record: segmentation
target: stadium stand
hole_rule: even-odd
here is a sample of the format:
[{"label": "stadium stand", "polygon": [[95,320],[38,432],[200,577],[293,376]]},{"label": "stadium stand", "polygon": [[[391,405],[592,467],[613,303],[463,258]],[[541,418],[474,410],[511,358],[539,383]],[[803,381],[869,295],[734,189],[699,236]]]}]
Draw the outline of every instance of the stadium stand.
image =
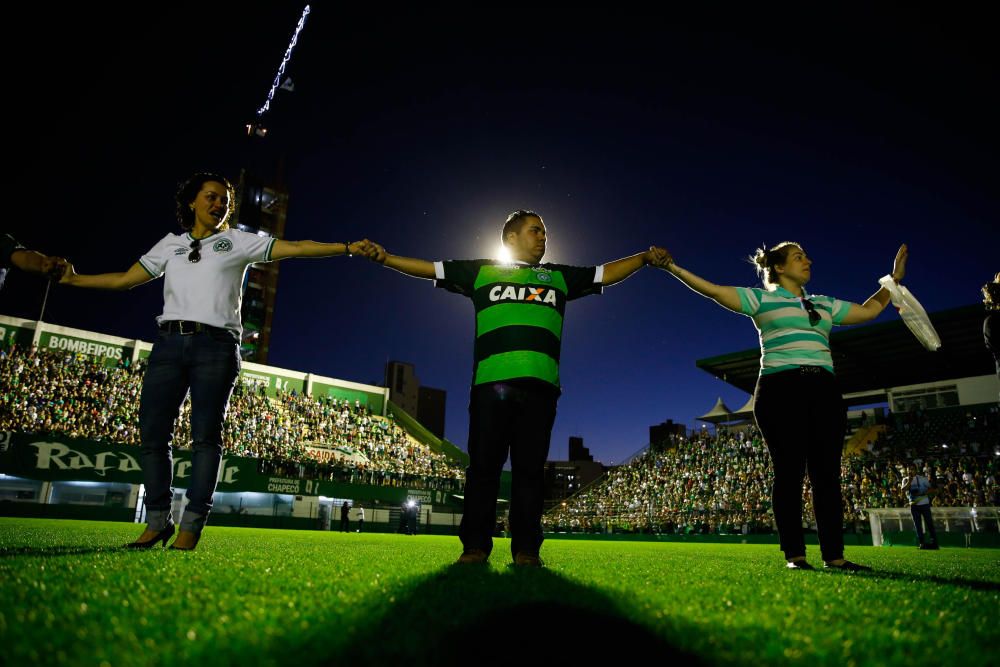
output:
[{"label": "stadium stand", "polygon": [[[647,452],[627,464],[610,470],[606,476],[579,492],[544,517],[546,530],[574,532],[636,532],[742,534],[774,531],[770,506],[771,468],[769,456],[758,432],[751,428],[735,434],[722,429],[719,435],[699,434],[688,439],[676,438],[667,451]],[[896,444],[845,458],[841,469],[846,525],[862,531],[868,519],[868,508],[906,506],[907,498],[901,487],[907,464],[914,461],[940,488],[935,505],[979,507],[1000,505],[1000,487],[996,481],[1000,464],[1000,447],[997,443],[999,413],[996,404],[962,408],[961,413],[966,428],[945,436],[943,431],[901,428],[897,425],[886,425],[886,441]],[[945,414],[928,416],[929,423],[941,423],[944,430],[954,423],[956,410]],[[804,521],[814,525],[808,480],[804,485]]]},{"label": "stadium stand", "polygon": [[[675,437],[665,448],[642,453],[568,499],[544,517],[546,530],[562,532],[654,532],[680,534],[745,534],[774,532],[770,509],[771,461],[758,433],[752,427],[738,431],[719,426],[717,435],[697,433],[688,438]],[[262,474],[375,486],[460,492],[464,476],[462,463],[415,432],[404,413],[375,414],[362,402],[329,396],[313,397],[299,389],[241,382],[233,396],[225,428],[224,444],[227,454],[255,459]],[[997,476],[1000,465],[1000,408],[994,403],[954,405],[968,388],[967,384],[913,393],[882,389],[872,397],[861,375],[848,375],[859,406],[866,400],[888,400],[898,412],[873,411],[851,427],[842,473],[846,525],[862,531],[873,508],[905,508],[907,498],[900,487],[907,463],[916,462],[941,490],[935,506],[987,507],[1000,505]],[[125,445],[138,445],[138,406],[145,364],[138,348],[116,360],[79,349],[57,349],[51,345],[35,347],[9,333],[0,349],[0,432],[50,434]],[[742,353],[698,363],[715,371],[727,369],[743,379],[755,361]],[[176,444],[185,449],[190,440],[187,404],[176,424]],[[870,329],[888,350],[900,341],[900,332],[881,326]],[[813,523],[808,482],[803,486],[805,521]],[[968,324],[972,317],[963,310],[951,319]],[[934,371],[950,382],[944,374],[952,366]],[[892,379],[887,366],[879,377]],[[926,408],[928,400],[944,407]],[[878,387],[900,387],[896,381]],[[912,363],[899,364],[909,373]]]},{"label": "stadium stand", "polygon": [[[225,424],[224,448],[230,454],[260,459],[267,473],[306,467],[324,478],[378,485],[416,485],[420,487],[459,486],[464,474],[461,465],[411,437],[391,419],[374,415],[356,400],[352,406],[346,399],[317,398],[279,390],[272,399],[259,387],[240,383],[234,393]],[[0,431],[61,434],[94,440],[139,445],[138,406],[145,363],[125,360],[110,368],[95,357],[78,352],[39,349],[14,345],[0,351]],[[190,405],[186,400],[175,428],[175,443],[182,448],[190,447]]]}]

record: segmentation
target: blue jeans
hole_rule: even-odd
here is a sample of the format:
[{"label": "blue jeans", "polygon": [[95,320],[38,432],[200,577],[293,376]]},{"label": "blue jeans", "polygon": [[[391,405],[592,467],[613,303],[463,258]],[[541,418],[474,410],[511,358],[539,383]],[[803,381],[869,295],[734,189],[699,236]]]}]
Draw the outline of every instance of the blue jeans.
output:
[{"label": "blue jeans", "polygon": [[189,501],[180,528],[200,534],[211,509],[222,456],[222,430],[230,397],[240,370],[239,347],[235,335],[220,330],[190,334],[160,332],[150,355],[142,386],[139,415],[141,439],[141,457],[146,494],[147,521],[151,530],[160,530],[169,523],[173,494],[172,483],[173,463],[171,449],[174,425],[185,396],[191,392],[192,459],[186,494]]}]

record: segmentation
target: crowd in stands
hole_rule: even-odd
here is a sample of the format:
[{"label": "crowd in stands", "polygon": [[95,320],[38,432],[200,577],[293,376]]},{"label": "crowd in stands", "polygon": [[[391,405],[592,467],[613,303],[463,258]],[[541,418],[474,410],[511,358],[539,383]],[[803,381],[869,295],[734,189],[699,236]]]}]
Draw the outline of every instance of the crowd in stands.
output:
[{"label": "crowd in stands", "polygon": [[[749,428],[738,432],[702,433],[679,439],[613,470],[543,518],[547,530],[730,533],[772,532],[773,520],[770,508],[771,460],[758,432]],[[280,391],[271,398],[258,386],[239,384],[232,397],[223,435],[226,454],[259,459],[262,473],[357,483],[460,490],[464,474],[460,465],[412,438],[391,419],[375,416],[361,403]],[[937,506],[998,506],[1000,501],[997,479],[1000,466],[1000,409],[995,405],[971,409],[915,410],[877,420],[886,427],[858,456],[845,457],[841,471],[847,526],[867,521],[866,508],[907,506],[906,492],[902,487],[908,463],[915,463],[938,487]],[[139,445],[138,408],[145,363],[125,360],[107,367],[101,359],[75,352],[40,350],[13,346],[0,350],[0,430],[52,434],[133,445]],[[185,403],[175,427],[175,445],[190,447],[189,403]],[[814,523],[808,481],[804,486],[804,522]]]},{"label": "crowd in stands", "polygon": [[138,409],[144,366],[141,362],[133,366],[126,360],[113,367],[104,366],[96,357],[61,351],[35,350],[13,346],[0,351],[0,431],[12,431],[62,434],[71,437],[131,444],[139,444]]},{"label": "crowd in stands", "polygon": [[[352,405],[345,399],[315,398],[294,392],[280,392],[269,398],[262,387],[238,383],[230,402],[223,438],[226,454],[260,459],[262,471],[368,484],[403,485],[420,488],[460,488],[465,473],[459,464],[411,437],[390,418],[377,417],[356,399]],[[73,352],[42,350],[12,346],[0,351],[0,430],[62,435],[132,445],[139,445],[138,410],[144,367],[142,360],[133,365],[126,359],[109,368],[100,358]],[[185,401],[175,427],[175,446],[190,447],[190,402]]]},{"label": "crowd in stands", "polygon": [[[547,513],[543,520],[546,530],[592,532],[624,531],[633,532],[742,534],[774,531],[770,497],[772,475],[770,458],[758,431],[750,427],[737,433],[696,434],[690,438],[677,438],[659,451],[647,451],[625,465],[610,470],[605,477]],[[909,506],[904,480],[908,479],[907,465],[913,463],[940,489],[934,503],[940,506],[1000,506],[1000,451],[982,444],[995,438],[999,415],[995,405],[964,414],[963,421],[971,429],[953,431],[947,439],[935,431],[918,446],[917,440],[907,441],[911,446],[898,452],[890,446],[869,450],[857,456],[845,457],[842,466],[845,527],[866,528],[868,508]],[[804,522],[815,526],[808,480],[804,483]],[[885,438],[891,442],[899,432],[891,425]],[[976,430],[971,441],[969,430]]]}]

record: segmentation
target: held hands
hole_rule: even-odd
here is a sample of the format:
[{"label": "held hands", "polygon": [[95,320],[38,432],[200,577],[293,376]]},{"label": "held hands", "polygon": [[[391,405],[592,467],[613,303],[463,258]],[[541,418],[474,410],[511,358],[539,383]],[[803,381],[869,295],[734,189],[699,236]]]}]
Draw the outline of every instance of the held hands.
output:
[{"label": "held hands", "polygon": [[380,264],[384,263],[388,254],[382,246],[368,239],[357,242],[358,247],[357,251],[353,250],[353,243],[352,246],[352,253],[362,255],[370,260]]},{"label": "held hands", "polygon": [[352,256],[357,255],[364,255],[364,244],[369,243],[366,239],[361,241],[357,241],[346,244],[347,248],[347,253]]},{"label": "held hands", "polygon": [[61,282],[67,267],[72,267],[67,259],[60,257],[43,256],[41,263],[41,272],[54,282]]},{"label": "held hands", "polygon": [[892,275],[893,280],[898,284],[901,282],[905,274],[905,268],[908,257],[908,249],[906,244],[900,245],[900,247],[894,260]]},{"label": "held hands", "polygon": [[673,258],[667,249],[655,246],[651,246],[649,250],[642,256],[645,264],[651,265],[657,268],[666,269],[673,263]]},{"label": "held hands", "polygon": [[71,285],[78,274],[77,274],[73,265],[67,260],[63,259],[62,262],[64,262],[59,269],[59,278],[58,280],[59,284]]}]

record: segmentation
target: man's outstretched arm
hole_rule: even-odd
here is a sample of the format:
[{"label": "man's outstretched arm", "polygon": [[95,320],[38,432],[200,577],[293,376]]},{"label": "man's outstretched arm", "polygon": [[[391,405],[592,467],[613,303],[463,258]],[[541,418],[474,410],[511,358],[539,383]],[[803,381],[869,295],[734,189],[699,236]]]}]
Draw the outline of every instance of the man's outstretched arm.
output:
[{"label": "man's outstretched arm", "polygon": [[647,251],[607,263],[604,267],[602,285],[607,286],[620,282],[648,264],[659,266],[665,265],[670,260],[670,255],[664,248],[653,246]]},{"label": "man's outstretched arm", "polygon": [[371,260],[410,276],[428,279],[434,279],[436,276],[433,262],[417,258],[404,257],[387,253],[383,246],[371,241],[362,241],[360,253]]}]

